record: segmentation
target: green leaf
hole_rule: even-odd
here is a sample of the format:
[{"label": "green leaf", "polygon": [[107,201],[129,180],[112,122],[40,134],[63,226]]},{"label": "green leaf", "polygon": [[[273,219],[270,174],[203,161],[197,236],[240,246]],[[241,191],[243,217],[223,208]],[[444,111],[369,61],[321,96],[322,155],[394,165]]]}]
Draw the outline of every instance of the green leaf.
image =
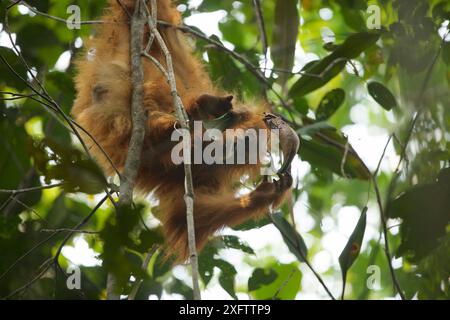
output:
[{"label": "green leaf", "polygon": [[197,9],[201,12],[208,12],[220,10],[230,10],[234,7],[232,5],[233,1],[229,0],[223,0],[219,2],[215,0],[203,0]]},{"label": "green leaf", "polygon": [[221,259],[217,259],[215,262],[217,267],[221,270],[221,274],[219,276],[219,282],[222,287],[228,294],[235,299],[237,299],[237,297],[235,291],[235,276],[237,272],[233,265],[226,261]]},{"label": "green leaf", "polygon": [[215,260],[214,256],[217,252],[217,248],[214,247],[209,244],[200,252],[199,257],[199,270],[200,276],[202,279],[206,287],[208,285],[214,274]]},{"label": "green leaf", "polygon": [[270,219],[265,217],[266,218],[258,219],[259,220],[250,219],[247,221],[239,225],[232,227],[233,230],[241,231],[245,231],[263,227],[270,223]]},{"label": "green leaf", "polygon": [[326,51],[332,52],[339,47],[333,42],[328,42],[324,44],[323,47]]},{"label": "green leaf", "polygon": [[294,63],[295,49],[299,27],[299,20],[300,22],[297,6],[299,1],[295,0],[277,0],[275,8],[275,22],[273,28],[271,51],[271,56],[274,63],[274,68],[278,70],[282,70],[287,72],[280,72],[278,80],[281,86],[284,86],[290,74],[289,73],[292,69]]},{"label": "green leaf", "polygon": [[48,11],[49,7],[49,0],[32,0],[27,2],[34,7],[41,11],[46,12]]},{"label": "green leaf", "polygon": [[202,279],[206,287],[208,285],[214,274],[214,270],[217,266],[221,271],[219,278],[219,282],[223,289],[228,293],[235,299],[237,299],[235,292],[234,285],[234,281],[236,273],[237,273],[233,265],[224,260],[216,258],[218,251],[219,246],[224,244],[221,238],[219,244],[217,244],[217,238],[208,243],[206,247],[202,251],[199,256],[199,272]]},{"label": "green leaf", "polygon": [[450,42],[447,41],[443,43],[442,53],[442,57],[444,61],[447,65],[450,65]]},{"label": "green leaf", "polygon": [[387,213],[389,217],[402,219],[402,223],[400,227],[401,243],[396,256],[406,256],[413,261],[418,261],[429,253],[438,246],[439,238],[446,236],[446,229],[450,222],[450,168],[446,168],[441,171],[437,180],[435,183],[419,185],[412,187],[390,203],[387,209]]},{"label": "green leaf", "polygon": [[450,234],[448,234],[439,240],[439,246],[419,262],[418,267],[418,272],[421,277],[415,277],[415,283],[417,283],[419,288],[413,294],[417,293],[419,299],[428,300],[432,299],[435,300],[449,300],[449,286],[448,279],[450,276],[450,251]]},{"label": "green leaf", "polygon": [[[20,112],[20,108],[10,107],[3,109],[0,105],[0,189],[19,189],[28,186],[39,187],[41,183],[39,175],[33,170],[30,155],[27,149],[27,145],[32,140],[27,134],[23,126],[25,116]],[[3,214],[12,216],[27,210],[28,209],[16,201],[11,201],[10,194],[4,193],[0,193],[0,201]],[[37,190],[32,192],[23,193],[15,196],[19,201],[26,204],[29,208],[41,200],[42,191]]]},{"label": "green leaf", "polygon": [[379,32],[361,32],[350,36],[330,54],[324,58],[308,66],[304,71],[305,72],[298,81],[294,84],[290,90],[289,95],[300,97],[305,95],[323,86],[336,76],[345,66],[348,60],[356,58],[364,51],[376,43],[380,36]]},{"label": "green leaf", "polygon": [[162,229],[159,227],[160,228],[150,229],[145,229],[140,233],[139,240],[140,244],[133,248],[141,253],[147,253],[149,249],[153,246],[158,244],[162,244],[164,240]]},{"label": "green leaf", "polygon": [[283,216],[280,211],[271,215],[272,221],[275,226],[280,232],[286,244],[291,252],[296,256],[299,261],[304,262],[308,254],[308,250],[304,241],[300,234],[295,230]]},{"label": "green leaf", "polygon": [[319,121],[311,124],[306,125],[297,130],[297,133],[301,136],[312,136],[312,135],[321,131],[324,129],[331,130],[335,130],[335,128],[329,125],[327,122],[323,121]]},{"label": "green leaf", "polygon": [[344,172],[342,172],[342,162],[345,152],[345,144],[339,143],[339,145],[344,145],[341,149],[334,144],[324,143],[316,137],[312,139],[302,139],[301,146],[299,153],[301,159],[308,162],[314,166],[328,169],[337,174],[342,176],[345,172],[345,177],[366,180],[370,179],[370,174],[357,155],[350,151],[348,152],[344,168]]},{"label": "green leaf", "polygon": [[[51,180],[62,180],[64,183],[63,188],[69,192],[83,192],[89,194],[95,194],[104,190],[107,184],[107,181],[101,168],[91,159],[86,157],[81,151],[70,146],[65,146],[54,140],[46,138],[36,144],[30,144],[30,150],[34,158],[36,168],[44,175],[47,182],[50,183]],[[51,150],[50,154],[47,149]]]},{"label": "green leaf", "polygon": [[397,106],[397,103],[395,98],[388,88],[387,88],[382,84],[378,82],[370,82],[367,86],[369,94],[370,94],[378,104],[388,111]]},{"label": "green leaf", "polygon": [[261,300],[275,299],[288,300],[296,299],[295,298],[301,287],[301,283],[302,275],[296,263],[284,264],[274,263],[266,267],[267,269],[272,270],[278,275],[275,280],[267,284],[263,284],[256,290],[250,292],[254,299]]},{"label": "green leaf", "polygon": [[100,238],[104,241],[103,250],[101,256],[103,267],[107,270],[114,273],[117,279],[118,287],[118,293],[123,292],[124,288],[128,282],[131,275],[141,278],[146,277],[146,273],[142,268],[142,257],[129,249],[134,250],[138,244],[138,239],[134,232],[140,223],[140,216],[145,207],[140,204],[138,204],[133,207],[130,205],[122,206],[117,209],[117,215],[112,215],[100,234]]},{"label": "green leaf", "polygon": [[163,291],[163,288],[161,284],[152,279],[144,279],[146,280],[142,281],[141,285],[136,295],[135,300],[148,300],[149,295],[156,295],[160,299]]},{"label": "green leaf", "polygon": [[347,272],[358,256],[359,255],[363,239],[366,227],[366,221],[367,217],[366,215],[368,207],[365,206],[355,228],[346,245],[341,253],[339,257],[339,263],[341,268],[344,287],[342,295],[343,297],[344,293]]},{"label": "green leaf", "polygon": [[18,227],[21,221],[20,217],[17,215],[6,217],[4,215],[0,215],[0,239],[7,239],[13,237],[11,236],[17,232],[18,232]]},{"label": "green leaf", "polygon": [[253,291],[259,289],[260,287],[264,285],[268,285],[277,279],[278,275],[273,269],[269,269],[255,268],[251,276],[248,281],[248,291]]},{"label": "green leaf", "polygon": [[172,268],[175,259],[173,256],[169,257],[164,256],[164,255],[165,254],[160,251],[156,252],[157,256],[153,265],[152,274],[153,279],[157,279],[166,275]]},{"label": "green leaf", "polygon": [[[219,82],[224,89],[229,90],[233,90],[235,87],[236,79],[238,79],[241,73],[240,69],[239,69],[235,63],[229,55],[215,48],[209,48],[207,51],[209,62],[208,66],[209,66],[210,73],[213,79]],[[219,38],[211,37],[212,40],[220,42]]]},{"label": "green leaf", "polygon": [[236,236],[226,235],[221,237],[224,244],[227,248],[237,249],[250,254],[255,254],[254,250],[245,242],[243,241],[238,237]]},{"label": "green leaf", "polygon": [[[20,61],[18,57],[13,50],[5,47],[0,47],[0,74],[2,75],[0,79],[0,84],[9,86],[13,87],[19,91],[24,90],[27,86],[26,87],[27,76],[27,72],[26,68]],[[20,78],[24,79],[26,81],[22,81]]]},{"label": "green leaf", "polygon": [[320,103],[318,108],[316,111],[316,120],[321,121],[326,120],[332,116],[335,112],[343,103],[345,99],[345,91],[339,88],[328,92],[323,98]]},{"label": "green leaf", "polygon": [[192,300],[193,298],[193,292],[192,288],[191,288],[182,281],[176,278],[175,277],[167,287],[168,292],[172,294],[174,293],[182,295],[186,300]]},{"label": "green leaf", "polygon": [[353,9],[354,10],[347,8],[343,8],[341,11],[344,20],[347,25],[351,28],[357,31],[360,31],[366,29],[366,25],[365,20],[361,15],[361,11]]},{"label": "green leaf", "polygon": [[[79,221],[85,217],[91,212],[92,208],[87,205],[86,203],[69,198],[66,193],[62,192],[53,202],[45,218],[53,224],[58,226],[61,228],[72,228],[75,223]],[[97,215],[93,215],[89,222],[93,226],[95,226],[97,222]]]},{"label": "green leaf", "polygon": [[44,24],[33,22],[24,25],[24,27],[19,30],[17,34],[17,44],[22,50],[22,54],[29,64],[29,62],[36,66],[48,64],[52,66],[55,64],[61,53],[60,43],[54,31]]}]

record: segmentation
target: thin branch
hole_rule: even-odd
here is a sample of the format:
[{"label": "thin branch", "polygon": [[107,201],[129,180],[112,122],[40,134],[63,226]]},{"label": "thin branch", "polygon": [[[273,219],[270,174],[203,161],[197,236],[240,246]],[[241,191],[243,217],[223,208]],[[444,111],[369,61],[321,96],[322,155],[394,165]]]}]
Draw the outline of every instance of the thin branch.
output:
[{"label": "thin branch", "polygon": [[[57,278],[57,271],[59,270],[63,273],[65,277],[67,277],[66,273],[64,271],[61,267],[59,263],[59,257],[64,247],[74,234],[77,232],[87,224],[97,211],[109,197],[108,193],[107,195],[102,198],[86,217],[77,224],[71,229],[70,229],[68,234],[63,240],[59,246],[56,252],[52,261],[53,261],[53,265],[55,266],[55,282]],[[58,233],[61,231],[57,231]],[[84,295],[83,291],[82,294]]]},{"label": "thin branch", "polygon": [[[50,258],[46,263],[49,262],[42,272],[41,272],[33,279],[23,286],[15,290],[10,294],[2,299],[8,299],[26,289],[41,278],[50,267],[51,265],[55,265],[55,280],[57,275],[57,270],[63,270],[60,266],[58,261],[60,255],[63,248],[70,239],[74,233],[79,232],[79,229],[83,227],[92,217],[95,213],[101,206],[110,196],[106,195],[83,220],[76,225],[72,229],[68,229],[69,234],[64,238],[62,242],[58,248],[54,257]],[[65,231],[67,231],[64,229],[53,231],[49,236],[41,241],[16,260],[1,276],[0,274],[0,280],[4,277],[22,261],[37,249],[49,241],[56,236]]]},{"label": "thin branch", "polygon": [[29,206],[13,195],[12,197],[11,195],[11,199],[22,206],[24,208],[30,211],[35,215],[41,220],[45,222],[47,225],[52,226],[52,224],[47,220],[40,215],[36,210]]},{"label": "thin branch", "polygon": [[255,13],[261,38],[262,48],[264,56],[265,64],[267,63],[267,56],[268,46],[267,33],[266,31],[264,19],[261,6],[260,0],[253,0],[253,4]]},{"label": "thin branch", "polygon": [[[297,250],[301,258],[320,283],[329,296],[332,300],[336,300],[335,298],[323,280],[321,276],[317,272],[308,260],[301,249],[301,248],[299,243],[297,239],[295,243],[290,242]],[[277,228],[282,234],[285,239],[289,239],[289,238],[285,233],[283,230]],[[269,213],[269,218],[272,222],[273,224],[273,217]]]},{"label": "thin branch", "polygon": [[[165,57],[167,78],[176,112],[177,119],[180,123],[183,130],[183,144],[190,144],[189,120],[180,97],[177,90],[174,70],[171,55],[163,39],[156,26],[157,22],[153,20],[157,15],[157,9],[156,0],[151,0],[151,14],[146,6],[149,30],[154,36]],[[193,296],[196,301],[201,299],[199,283],[198,262],[198,258],[196,248],[194,214],[194,190],[192,173],[190,163],[184,163],[185,181],[185,194],[184,198],[186,205],[186,215],[189,253],[192,272],[193,292]],[[189,145],[183,145],[186,153],[186,159],[191,159],[190,155],[191,149]]]},{"label": "thin branch", "polygon": [[[147,269],[150,261],[152,257],[158,248],[158,246],[154,245],[146,255],[141,268],[145,273]],[[135,300],[135,298],[140,288],[143,281],[141,278],[137,279],[136,280],[128,297],[128,300]]]},{"label": "thin branch", "polygon": [[345,171],[345,165],[347,161],[348,154],[350,145],[348,140],[348,138],[344,147],[344,152],[341,163],[340,167],[341,173],[344,178],[349,178],[351,177],[347,175]]},{"label": "thin branch", "polygon": [[[39,88],[42,92],[39,92],[16,72],[3,57],[1,57],[4,62],[7,63],[9,69],[27,85],[30,89],[52,105],[57,109],[59,113],[69,125],[80,142],[87,154],[89,154],[89,150],[78,132],[74,127],[72,123],[69,121],[68,117],[56,101],[50,96],[45,88],[42,84],[40,80],[36,77],[32,70],[17,47],[14,41],[10,32],[9,23],[9,12],[13,5],[10,5],[7,9],[5,13],[4,26],[5,24],[5,30],[9,38],[11,44],[15,52],[19,58],[22,64],[25,66],[28,73],[31,77],[33,81],[37,84]],[[13,4],[16,5],[17,3]]]},{"label": "thin branch", "polygon": [[383,150],[377,165],[376,169],[373,174],[374,177],[377,177],[379,171],[386,152],[390,142],[392,139],[394,135],[392,134],[391,134],[388,139]]},{"label": "thin branch", "polygon": [[41,279],[44,274],[48,271],[51,265],[51,259],[50,259],[46,261],[45,264],[46,265],[42,271],[38,273],[38,275],[21,287],[15,290],[8,295],[2,298],[1,300],[7,300],[11,298],[17,294],[27,289],[33,284],[37,281]]},{"label": "thin branch", "polygon": [[374,185],[376,196],[377,203],[379,208],[381,221],[385,245],[385,250],[384,250],[388,264],[393,284],[395,288],[399,294],[402,300],[406,300],[397,278],[392,263],[392,257],[390,252],[390,248],[388,236],[387,221],[386,215],[382,203],[381,196],[376,177],[372,176],[372,181]]},{"label": "thin branch", "polygon": [[130,52],[131,50],[131,79],[133,88],[132,93],[131,111],[132,119],[132,129],[130,142],[127,157],[122,175],[120,187],[120,197],[119,204],[121,205],[132,203],[133,192],[135,180],[140,166],[140,161],[145,132],[146,116],[143,107],[143,92],[144,73],[141,55],[143,48],[142,44],[144,36],[145,17],[141,2],[138,2],[132,18],[130,31],[131,37]]},{"label": "thin branch", "polygon": [[58,229],[42,229],[38,231],[45,233],[52,232],[67,232],[85,234],[91,234],[95,235],[100,233],[97,231],[80,230],[68,228],[60,228]]},{"label": "thin branch", "polygon": [[[130,26],[130,48],[132,92],[131,110],[132,128],[131,136],[126,160],[123,172],[121,177],[120,190],[119,206],[128,205],[132,204],[135,181],[140,167],[142,149],[145,133],[146,116],[143,107],[143,94],[144,72],[141,54],[143,50],[144,30],[146,21],[144,7],[146,6],[144,2],[138,1],[135,6]],[[119,300],[120,296],[117,291],[117,280],[114,274],[109,272],[107,282],[107,300]]]},{"label": "thin branch", "polygon": [[[67,115],[59,105],[49,94],[39,79],[36,77],[13,40],[9,27],[9,12],[11,8],[19,3],[28,6],[24,1],[17,1],[8,7],[5,13],[4,24],[4,28],[9,38],[11,45],[20,61],[24,66],[34,82],[37,84],[41,92],[35,89],[27,80],[22,78],[12,67],[4,57],[0,54],[0,59],[4,62],[10,71],[17,77],[32,91],[41,98],[48,102],[46,103],[30,96],[32,99],[45,105],[61,116],[70,128],[70,132],[74,134],[80,142],[87,155],[91,158],[90,152],[81,136],[74,126],[78,127],[90,137],[94,143],[98,146],[109,162],[119,175],[120,176],[119,172],[109,156],[96,140],[83,128]],[[111,200],[113,199],[111,195],[109,195]],[[108,193],[107,189],[104,191]]]},{"label": "thin branch", "polygon": [[[445,35],[428,69],[418,97],[418,109],[413,116],[410,123],[405,141],[402,145],[400,156],[397,166],[394,172],[394,176],[391,180],[387,199],[387,204],[389,204],[391,191],[395,189],[394,188],[399,175],[400,166],[406,156],[407,148],[416,124],[423,111],[423,103],[424,95],[432,74],[433,69],[440,55],[446,37]],[[386,212],[383,206],[380,192],[377,181],[376,175],[372,175],[372,180],[376,195],[377,203],[379,208],[385,245],[385,254],[388,261],[388,264],[394,286],[402,299],[404,300],[405,296],[400,286],[393,267],[392,264],[392,258],[390,252],[389,245],[387,221]],[[381,158],[378,166],[376,172],[378,172],[382,158]],[[382,156],[383,157],[389,141],[388,142]]]},{"label": "thin branch", "polygon": [[4,189],[0,189],[0,193],[4,193],[17,194],[35,191],[40,191],[45,189],[49,189],[59,187],[65,184],[63,183],[56,183],[50,185],[34,187],[21,189],[11,190]]},{"label": "thin branch", "polygon": [[[267,34],[262,10],[260,0],[253,0],[253,6],[258,26],[261,39],[262,51],[263,51],[264,59],[264,70],[267,66],[267,61],[268,45]],[[267,100],[267,90],[269,86],[265,83],[263,86],[263,91],[262,93]]]},{"label": "thin branch", "polygon": [[[107,195],[102,198],[86,217],[68,231],[69,233],[63,240],[57,250],[54,257],[55,263],[59,264],[58,263],[58,260],[60,255],[63,248],[73,235],[74,234],[88,223],[92,217],[108,198],[108,196]],[[58,233],[61,231],[57,231]]]},{"label": "thin branch", "polygon": [[437,61],[439,57],[448,34],[450,33],[448,30],[444,36],[440,46],[439,47],[427,71],[424,82],[423,82],[419,96],[417,101],[418,109],[411,120],[409,128],[407,134],[406,138],[402,146],[400,157],[396,168],[395,173],[399,172],[400,165],[406,156],[406,150],[417,122],[422,113],[423,109],[423,101],[425,92],[431,78],[432,72]]},{"label": "thin branch", "polygon": [[[67,19],[62,18],[51,15],[48,14],[40,11],[26,2],[27,1],[18,1],[10,0],[13,4],[8,7],[8,10],[13,6],[17,4],[23,5],[23,6],[27,7],[30,11],[37,15],[39,15],[62,23],[67,24]],[[91,20],[93,21],[80,21],[79,25],[85,25],[100,24],[104,23],[104,22],[96,20]]]},{"label": "thin branch", "polygon": [[177,29],[184,33],[188,33],[213,45],[218,49],[225,52],[239,62],[244,65],[249,72],[258,80],[263,84],[269,88],[272,93],[276,96],[278,100],[281,104],[291,115],[293,122],[295,119],[293,116],[294,110],[287,103],[282,97],[272,86],[269,81],[259,69],[259,68],[255,66],[244,56],[234,51],[227,48],[221,43],[213,39],[209,38],[205,35],[186,25],[175,25],[168,23],[164,21],[158,20],[158,25]]},{"label": "thin branch", "polygon": [[54,232],[54,233],[50,235],[35,245],[29,250],[24,254],[14,261],[0,276],[0,280],[2,279],[13,269],[24,259],[32,253],[37,249],[49,241],[54,237],[60,233],[61,232]]},{"label": "thin branch", "polygon": [[388,236],[387,220],[383,206],[380,192],[377,180],[377,176],[386,152],[388,146],[393,136],[394,135],[390,135],[384,147],[376,168],[374,172],[371,176],[371,182],[373,183],[376,195],[376,201],[380,212],[381,228],[385,243],[384,250],[388,265],[393,285],[395,289],[399,294],[403,301],[405,298],[403,291],[402,291],[392,264],[392,257],[390,252],[390,248]]}]

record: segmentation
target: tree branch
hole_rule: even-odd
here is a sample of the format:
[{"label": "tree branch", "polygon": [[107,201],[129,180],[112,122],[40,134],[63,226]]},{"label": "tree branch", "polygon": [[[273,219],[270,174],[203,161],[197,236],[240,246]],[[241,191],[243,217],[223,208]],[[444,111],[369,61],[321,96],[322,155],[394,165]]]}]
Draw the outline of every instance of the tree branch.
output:
[{"label": "tree branch", "polygon": [[260,32],[262,47],[263,52],[264,56],[264,61],[265,65],[264,68],[266,67],[267,63],[267,54],[268,48],[267,33],[266,31],[264,19],[261,6],[260,0],[253,0],[253,4],[256,18],[257,19],[258,27]]},{"label": "tree branch", "polygon": [[[130,25],[130,44],[131,66],[132,96],[131,107],[132,131],[126,160],[123,172],[121,177],[119,206],[128,205],[132,204],[133,198],[133,191],[137,174],[140,167],[142,147],[144,142],[146,117],[143,107],[143,91],[144,73],[141,54],[143,50],[144,29],[146,20],[145,18],[144,3],[140,1],[137,1]],[[107,282],[107,300],[119,300],[120,298],[118,291],[116,278],[114,274],[109,272]]]},{"label": "tree branch", "polygon": [[[164,74],[167,78],[176,112],[177,119],[180,123],[183,130],[183,134],[184,152],[187,152],[185,159],[191,159],[189,120],[180,97],[177,90],[174,71],[171,54],[157,28],[157,21],[154,20],[157,15],[157,7],[156,0],[151,0],[151,14],[147,8],[147,22],[150,30],[162,51],[165,58],[166,66],[166,72]],[[199,284],[198,259],[196,248],[194,214],[194,191],[191,167],[189,163],[184,163],[185,181],[185,194],[184,198],[186,205],[186,215],[187,223],[188,243],[193,285],[193,295],[195,300],[201,300]],[[150,50],[151,44],[145,49]],[[147,50],[143,54],[150,54]],[[153,41],[152,35],[149,41]],[[150,60],[154,63],[154,58]]]}]

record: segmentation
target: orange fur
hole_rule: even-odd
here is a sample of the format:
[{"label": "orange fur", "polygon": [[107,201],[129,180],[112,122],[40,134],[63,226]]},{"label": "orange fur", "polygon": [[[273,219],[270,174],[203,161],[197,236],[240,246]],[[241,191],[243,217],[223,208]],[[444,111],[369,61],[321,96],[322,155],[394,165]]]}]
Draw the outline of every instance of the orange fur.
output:
[{"label": "orange fur", "polygon": [[[130,101],[131,95],[129,46],[130,42],[128,16],[115,0],[109,0],[109,7],[102,19],[106,22],[97,31],[97,35],[89,41],[87,50],[95,50],[78,60],[76,83],[78,95],[71,112],[76,119],[101,145],[119,170],[123,169],[126,158],[131,131]],[[144,59],[144,107],[148,115],[146,134],[136,186],[143,193],[153,192],[160,202],[160,211],[168,246],[181,260],[187,257],[187,238],[184,193],[184,168],[171,162],[170,153],[174,143],[169,140],[177,119],[173,114],[174,108],[167,81],[150,60]],[[243,175],[255,176],[260,165],[192,165],[195,193],[194,217],[195,221],[197,245],[200,250],[205,245],[210,235],[222,227],[236,225],[250,218],[262,217],[271,205],[277,206],[283,201],[292,182],[290,176],[283,177],[277,182],[263,182],[252,193],[239,197],[235,196],[235,186]],[[226,93],[214,86],[199,59],[195,57],[187,43],[185,37],[173,28],[158,27],[172,55],[178,91],[189,115],[196,114],[197,98],[203,95],[222,96]],[[232,127],[266,129],[261,115],[266,108],[264,103],[257,103],[251,107],[238,100],[233,106],[233,113],[237,120]],[[158,0],[158,19],[178,25],[182,19],[170,0]],[[85,137],[93,153],[108,175],[113,174],[113,169],[105,157],[89,138]],[[153,45],[151,54],[164,64],[164,59],[157,45]],[[121,0],[132,13],[135,0]]]}]

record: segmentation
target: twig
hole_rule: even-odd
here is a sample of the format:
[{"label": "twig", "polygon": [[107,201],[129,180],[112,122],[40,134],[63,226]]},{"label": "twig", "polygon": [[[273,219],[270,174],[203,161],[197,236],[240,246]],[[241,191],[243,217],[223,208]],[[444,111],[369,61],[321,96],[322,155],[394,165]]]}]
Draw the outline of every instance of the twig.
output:
[{"label": "twig", "polygon": [[45,222],[47,225],[51,226],[51,223],[40,215],[36,210],[29,206],[13,195],[12,197],[11,195],[11,199],[22,206],[24,208],[30,211],[35,215],[41,220]]},{"label": "twig", "polygon": [[4,26],[5,24],[5,31],[6,31],[12,46],[15,52],[24,66],[25,66],[28,73],[32,79],[37,85],[42,92],[42,93],[38,91],[17,73],[9,64],[3,57],[1,57],[3,61],[7,64],[9,69],[30,88],[33,92],[37,94],[56,108],[60,114],[68,124],[71,128],[79,140],[84,150],[89,154],[89,150],[78,132],[74,127],[72,123],[69,121],[68,117],[62,109],[54,99],[50,96],[45,88],[42,84],[40,80],[35,76],[30,67],[24,58],[21,52],[17,47],[11,35],[9,25],[9,12],[12,7],[17,4],[17,1],[14,5],[10,5],[7,9],[5,13]]},{"label": "twig", "polygon": [[[391,192],[394,190],[396,182],[399,176],[400,166],[406,156],[406,151],[416,124],[424,109],[422,104],[425,92],[431,77],[433,69],[440,54],[446,37],[445,35],[428,69],[418,97],[418,109],[413,116],[410,123],[405,141],[402,145],[399,161],[394,172],[394,176],[391,180],[387,199],[387,204],[389,204]],[[405,296],[396,277],[394,269],[392,265],[392,260],[389,248],[387,220],[386,213],[383,207],[381,196],[376,177],[374,174],[371,178],[373,182],[381,218],[385,245],[385,254],[388,261],[388,264],[394,286],[402,299],[404,300]],[[387,148],[388,141],[385,148]],[[383,157],[384,155],[385,149],[383,152]],[[450,30],[446,33],[449,34]],[[378,167],[376,172],[378,171],[379,167]]]},{"label": "twig", "polygon": [[[146,21],[144,7],[146,6],[144,2],[138,1],[135,6],[134,12],[131,20],[130,29],[131,80],[132,82],[132,99],[131,103],[132,127],[131,137],[126,160],[120,183],[120,191],[119,206],[128,205],[132,203],[135,180],[139,170],[143,143],[144,142],[146,117],[143,107],[143,91],[144,73],[141,55],[143,49],[144,29]],[[108,275],[107,286],[107,300],[119,300],[120,296],[117,291],[117,283],[115,275],[111,271]]]},{"label": "twig", "polygon": [[[290,242],[293,246],[297,248],[297,251],[304,262],[320,283],[329,296],[332,300],[336,300],[335,298],[325,283],[322,278],[316,271],[303,253],[297,239],[295,243]],[[282,234],[284,238],[288,240],[289,242],[289,237],[285,234],[283,230],[277,228]],[[268,215],[273,224],[273,217],[270,214]]]},{"label": "twig", "polygon": [[52,232],[68,232],[86,234],[99,234],[99,232],[98,231],[94,231],[80,230],[68,228],[61,228],[57,229],[42,229],[38,231],[45,233]]},{"label": "twig", "polygon": [[[24,66],[34,82],[37,84],[41,92],[35,89],[27,80],[22,78],[12,67],[4,57],[0,54],[0,58],[12,73],[17,77],[36,95],[48,102],[46,103],[30,96],[34,100],[48,107],[61,116],[70,128],[70,132],[74,134],[80,142],[87,155],[91,157],[89,150],[81,136],[74,126],[76,126],[86,133],[99,148],[109,162],[116,171],[120,178],[120,174],[116,167],[109,156],[96,140],[83,128],[67,115],[59,105],[49,94],[39,79],[35,76],[30,67],[24,58],[21,52],[17,47],[10,33],[8,18],[10,9],[19,3],[28,7],[30,6],[23,1],[17,1],[8,7],[5,13],[4,24],[4,31],[6,31],[13,49],[21,62]],[[112,196],[109,194],[111,201],[115,206]],[[104,192],[108,193],[107,188]]]},{"label": "twig", "polygon": [[265,61],[267,60],[268,43],[267,38],[267,33],[266,31],[264,19],[261,6],[260,0],[253,0],[254,9],[256,18],[257,18],[258,27],[260,32],[262,47],[263,52]]},{"label": "twig", "polygon": [[346,165],[349,150],[349,146],[350,147],[348,139],[347,139],[346,143],[344,147],[344,152],[341,163],[340,167],[341,173],[344,178],[349,178],[345,171],[345,163]]},{"label": "twig", "polygon": [[14,263],[9,266],[0,276],[0,280],[2,279],[24,259],[28,256],[38,248],[43,245],[49,241],[54,237],[60,233],[61,232],[55,232],[44,239],[37,244],[33,246],[33,247],[20,257],[14,261]]},{"label": "twig", "polygon": [[291,272],[285,280],[277,290],[272,298],[272,300],[275,300],[278,296],[281,291],[282,291],[292,278],[294,275],[298,270],[295,268],[293,268]]},{"label": "twig", "polygon": [[[62,250],[65,245],[70,239],[74,233],[78,232],[85,224],[89,222],[92,217],[108,198],[108,196],[107,195],[102,198],[86,217],[68,231],[69,233],[64,239],[58,248],[55,254],[54,259],[56,263],[58,263],[58,259]],[[62,231],[56,231],[58,233]]]},{"label": "twig", "polygon": [[[163,39],[156,26],[157,22],[152,19],[157,16],[157,11],[156,0],[151,0],[151,14],[146,6],[149,30],[154,36],[165,58],[166,66],[167,80],[170,87],[177,118],[180,123],[183,130],[183,143],[190,144],[189,120],[180,97],[178,93],[175,79],[175,75],[171,55]],[[196,248],[194,214],[194,191],[192,173],[190,163],[184,163],[185,181],[185,194],[184,198],[186,205],[186,215],[189,253],[192,272],[193,292],[193,296],[196,301],[201,299],[199,283],[198,262],[198,258]],[[184,149],[187,153],[185,159],[190,159],[191,147],[185,144]]]},{"label": "twig", "polygon": [[[256,18],[261,38],[262,49],[264,56],[264,69],[266,69],[267,65],[267,59],[268,45],[267,34],[262,10],[260,0],[253,0],[253,5]],[[266,83],[263,90],[263,94],[266,95],[266,91],[268,87]]]},{"label": "twig", "polygon": [[[294,111],[284,100],[278,92],[274,89],[270,83],[261,72],[258,67],[254,66],[247,58],[227,48],[220,43],[210,38],[186,25],[173,25],[169,23],[164,21],[158,20],[158,25],[175,28],[185,33],[189,33],[199,38],[204,40],[218,48],[226,52],[230,55],[236,60],[243,64],[259,81],[269,88],[271,92],[275,95],[281,104],[291,115],[292,121],[296,121],[293,115]],[[37,10],[25,2],[23,1],[18,1],[22,4],[28,8],[35,13],[62,23],[66,23],[65,19],[58,17],[49,15],[41,12]],[[80,24],[102,24],[107,22],[101,21],[81,21]],[[322,77],[322,75],[311,74],[311,76],[318,77]],[[330,65],[333,66],[334,62]]]},{"label": "twig", "polygon": [[[150,261],[152,257],[158,248],[158,246],[154,245],[146,255],[143,263],[141,269],[145,272],[147,269]],[[128,297],[128,300],[135,300],[135,298],[140,288],[143,281],[142,279],[136,279],[136,280]]]},{"label": "twig", "polygon": [[391,134],[388,139],[383,150],[377,165],[376,169],[373,174],[374,177],[377,177],[378,173],[379,169],[380,171],[381,164],[383,160],[388,147],[390,142],[392,139],[394,135],[392,134]]},{"label": "twig", "polygon": [[39,272],[37,276],[21,287],[15,290],[8,295],[2,298],[2,300],[6,300],[27,289],[33,284],[37,281],[41,279],[43,275],[47,272],[51,265],[51,259],[49,260],[47,260],[45,264],[46,264],[45,268],[40,272]]},{"label": "twig", "polygon": [[395,173],[398,173],[400,166],[406,155],[406,150],[417,122],[422,113],[423,109],[423,103],[424,95],[432,74],[433,69],[439,57],[446,38],[450,31],[447,31],[446,35],[444,35],[443,39],[427,71],[418,99],[417,98],[418,109],[411,120],[410,124],[405,141],[402,146],[400,157],[396,168]]},{"label": "twig", "polygon": [[4,193],[17,194],[35,191],[40,191],[45,189],[49,189],[59,187],[65,184],[63,183],[58,183],[54,184],[43,186],[34,187],[21,189],[13,190],[0,189],[0,193]]},{"label": "twig", "polygon": [[381,198],[380,192],[377,181],[376,176],[372,176],[372,182],[373,182],[376,195],[377,203],[379,208],[382,227],[385,245],[385,250],[384,250],[388,264],[393,284],[395,288],[399,294],[403,301],[405,299],[403,291],[402,291],[394,270],[392,263],[392,257],[391,257],[389,241],[388,236],[387,221]]},{"label": "twig", "polygon": [[[174,28],[179,30],[184,33],[188,33],[213,45],[220,50],[225,52],[246,67],[254,77],[269,88],[271,92],[275,95],[281,104],[285,109],[291,113],[295,112],[286,102],[276,90],[272,86],[268,80],[260,70],[255,66],[244,56],[236,52],[225,47],[224,45],[217,41],[209,38],[205,35],[186,25],[175,25],[168,23],[164,21],[158,20],[158,25]],[[292,120],[295,121],[294,117],[292,115]]]},{"label": "twig", "polygon": [[[49,18],[62,23],[67,24],[67,19],[62,18],[50,15],[46,13],[40,11],[26,2],[24,1],[19,1],[9,0],[14,4],[10,5],[7,9],[9,10],[12,6],[18,4],[22,5],[26,7],[32,12],[37,15],[39,15],[44,17]],[[79,25],[85,25],[100,24],[104,23],[104,22],[96,20],[91,20],[93,21],[80,21]]]},{"label": "twig", "polygon": [[[88,223],[92,217],[103,204],[109,197],[109,195],[107,195],[102,198],[86,217],[82,220],[70,230],[68,231],[69,233],[63,240],[59,246],[57,250],[53,259],[53,263],[55,267],[55,281],[57,278],[57,270],[61,270],[64,275],[67,276],[59,264],[59,257],[61,253],[63,248],[74,234]],[[57,231],[58,234],[61,231]]]},{"label": "twig", "polygon": [[390,252],[390,248],[388,240],[388,233],[386,217],[381,198],[381,196],[377,180],[377,176],[386,152],[388,146],[393,136],[394,135],[390,135],[384,147],[376,168],[374,172],[371,176],[372,177],[371,182],[373,183],[376,195],[376,201],[379,209],[380,215],[382,235],[383,235],[385,244],[384,249],[385,254],[387,261],[390,273],[394,288],[399,294],[403,300],[405,299],[404,295],[402,291],[394,270],[392,263],[392,257]]}]

